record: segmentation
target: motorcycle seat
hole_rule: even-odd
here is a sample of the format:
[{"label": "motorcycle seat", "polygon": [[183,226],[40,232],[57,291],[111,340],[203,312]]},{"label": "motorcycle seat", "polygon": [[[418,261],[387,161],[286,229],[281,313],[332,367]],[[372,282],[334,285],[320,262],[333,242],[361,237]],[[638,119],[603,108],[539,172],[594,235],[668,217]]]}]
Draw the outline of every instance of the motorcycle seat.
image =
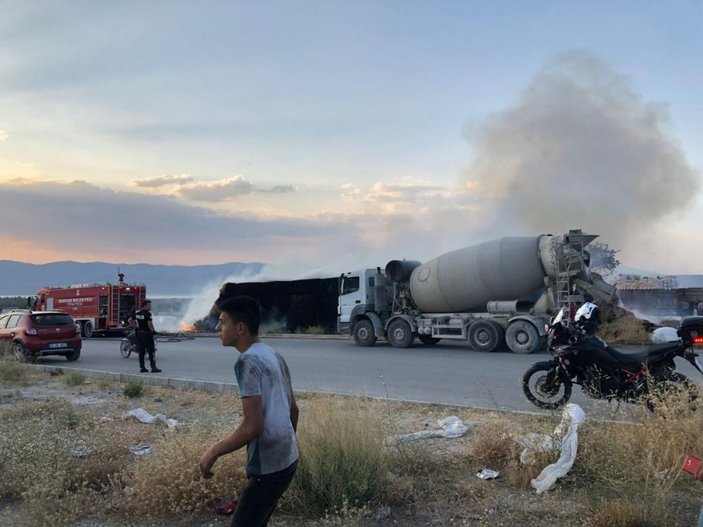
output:
[{"label": "motorcycle seat", "polygon": [[606,349],[612,357],[622,364],[627,365],[637,365],[655,363],[672,352],[681,347],[680,343],[676,342],[670,342],[668,343],[658,344],[651,346],[646,350],[636,353],[623,353],[608,345]]}]

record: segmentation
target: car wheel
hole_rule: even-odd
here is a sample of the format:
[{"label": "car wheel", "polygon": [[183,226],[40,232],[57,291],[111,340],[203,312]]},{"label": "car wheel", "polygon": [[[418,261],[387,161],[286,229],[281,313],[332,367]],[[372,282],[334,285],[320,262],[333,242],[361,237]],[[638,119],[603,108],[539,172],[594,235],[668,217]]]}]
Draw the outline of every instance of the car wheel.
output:
[{"label": "car wheel", "polygon": [[67,353],[66,352],[65,358],[69,361],[75,361],[80,357],[81,351],[80,349],[75,349],[71,351]]},{"label": "car wheel", "polygon": [[12,352],[17,361],[24,363],[30,363],[35,362],[35,358],[27,349],[21,342],[14,342],[12,346]]}]

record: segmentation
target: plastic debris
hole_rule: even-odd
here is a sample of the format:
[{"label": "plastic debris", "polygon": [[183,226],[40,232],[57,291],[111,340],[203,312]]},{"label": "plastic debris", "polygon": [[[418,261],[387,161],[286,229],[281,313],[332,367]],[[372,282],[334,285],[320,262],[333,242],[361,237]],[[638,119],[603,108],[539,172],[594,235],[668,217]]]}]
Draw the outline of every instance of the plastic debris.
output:
[{"label": "plastic debris", "polygon": [[[555,484],[556,480],[566,475],[570,470],[575,460],[577,452],[578,442],[577,430],[579,425],[585,420],[585,413],[578,405],[571,403],[566,405],[562,414],[562,421],[555,429],[553,437],[561,437],[560,447],[562,453],[556,462],[545,467],[537,477],[531,481],[532,487],[540,494],[548,490]],[[521,461],[527,454],[524,450],[521,456]],[[545,440],[542,446],[545,447],[550,444]],[[550,450],[544,447],[541,451]]]},{"label": "plastic debris", "polygon": [[456,438],[463,436],[468,431],[468,427],[456,416],[450,416],[438,421],[439,426],[443,428],[440,430],[428,430],[402,435],[398,437],[398,441],[403,442],[410,442],[431,437]]},{"label": "plastic debris", "polygon": [[498,478],[501,472],[490,469],[482,469],[476,473],[476,477],[480,479],[486,480]]},{"label": "plastic debris", "polygon": [[151,424],[157,421],[165,423],[169,429],[175,429],[179,424],[177,420],[167,418],[165,415],[161,414],[152,415],[148,412],[142,408],[138,408],[129,411],[124,415],[127,417],[134,417],[138,419],[141,423]]},{"label": "plastic debris", "polygon": [[150,454],[153,452],[153,447],[149,445],[145,444],[132,445],[134,446],[129,447],[130,451],[135,455],[140,456]]}]

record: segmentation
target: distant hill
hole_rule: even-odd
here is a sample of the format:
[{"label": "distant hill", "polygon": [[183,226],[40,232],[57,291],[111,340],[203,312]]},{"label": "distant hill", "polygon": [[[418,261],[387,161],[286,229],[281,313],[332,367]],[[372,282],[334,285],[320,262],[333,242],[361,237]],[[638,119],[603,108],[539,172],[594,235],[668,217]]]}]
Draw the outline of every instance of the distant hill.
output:
[{"label": "distant hill", "polygon": [[215,265],[180,266],[176,265],[122,264],[99,262],[82,263],[70,261],[53,262],[39,265],[9,260],[0,260],[0,295],[32,295],[41,287],[93,283],[118,283],[118,268],[125,276],[125,283],[143,283],[147,285],[149,295],[168,296],[189,296],[196,295],[206,286],[228,280],[232,281],[233,277],[242,277],[242,281],[259,273],[265,264],[257,262],[251,263],[234,262]]}]

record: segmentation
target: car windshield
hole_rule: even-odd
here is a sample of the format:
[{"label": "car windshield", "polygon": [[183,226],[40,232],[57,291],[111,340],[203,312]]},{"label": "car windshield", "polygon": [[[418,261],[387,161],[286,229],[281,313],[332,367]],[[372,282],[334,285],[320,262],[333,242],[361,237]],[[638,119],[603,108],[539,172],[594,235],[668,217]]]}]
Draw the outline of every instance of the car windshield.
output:
[{"label": "car windshield", "polygon": [[32,315],[31,318],[34,324],[41,325],[70,325],[74,324],[73,320],[70,315],[64,314],[42,314],[38,315]]}]

